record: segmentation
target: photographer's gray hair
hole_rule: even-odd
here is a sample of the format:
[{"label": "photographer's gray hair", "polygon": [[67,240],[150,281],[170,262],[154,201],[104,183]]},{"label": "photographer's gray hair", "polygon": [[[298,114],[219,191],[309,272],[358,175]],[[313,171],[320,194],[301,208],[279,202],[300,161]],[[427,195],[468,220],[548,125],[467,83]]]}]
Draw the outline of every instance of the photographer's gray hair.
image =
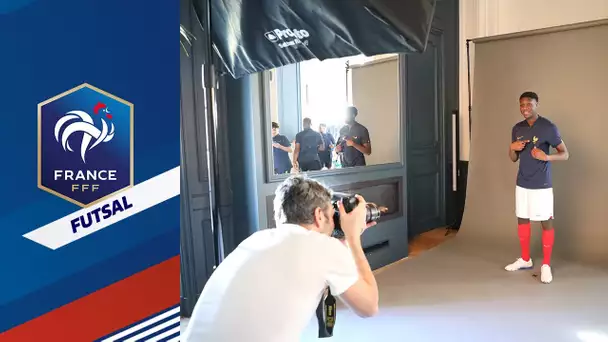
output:
[{"label": "photographer's gray hair", "polygon": [[279,186],[275,192],[274,205],[274,213],[276,224],[288,223],[293,224],[312,224],[314,221],[314,210],[318,207],[325,209],[330,203],[332,194],[330,189],[327,188],[319,182],[300,175],[296,175],[288,178]]}]

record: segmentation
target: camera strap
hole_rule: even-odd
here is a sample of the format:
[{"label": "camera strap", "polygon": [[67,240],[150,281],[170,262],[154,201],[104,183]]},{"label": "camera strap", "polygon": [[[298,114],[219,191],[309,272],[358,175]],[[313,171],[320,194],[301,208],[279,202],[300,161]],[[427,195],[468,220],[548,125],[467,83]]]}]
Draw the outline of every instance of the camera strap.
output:
[{"label": "camera strap", "polygon": [[319,328],[319,338],[323,338],[332,337],[336,319],[336,302],[335,297],[331,294],[331,290],[328,288],[326,297],[322,297],[318,306],[316,312]]}]

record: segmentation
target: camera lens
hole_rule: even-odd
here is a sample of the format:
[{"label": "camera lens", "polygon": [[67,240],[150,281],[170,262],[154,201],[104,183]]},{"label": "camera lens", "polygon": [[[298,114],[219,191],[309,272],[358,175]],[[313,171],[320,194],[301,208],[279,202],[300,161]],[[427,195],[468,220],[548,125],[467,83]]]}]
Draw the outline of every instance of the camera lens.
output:
[{"label": "camera lens", "polygon": [[366,208],[366,222],[369,223],[375,221],[377,221],[381,216],[381,212],[377,205],[374,203],[367,203]]}]

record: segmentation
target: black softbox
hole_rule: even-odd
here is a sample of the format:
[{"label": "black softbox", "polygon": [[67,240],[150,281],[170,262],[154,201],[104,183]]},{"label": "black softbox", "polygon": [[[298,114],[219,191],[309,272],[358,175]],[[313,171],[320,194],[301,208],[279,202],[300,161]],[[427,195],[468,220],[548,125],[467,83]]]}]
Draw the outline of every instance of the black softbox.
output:
[{"label": "black softbox", "polygon": [[214,47],[225,68],[234,78],[286,65],[316,58],[321,60],[351,56],[361,54],[368,56],[389,53],[421,52],[425,49],[435,9],[435,0],[197,0],[211,2],[211,28]]}]

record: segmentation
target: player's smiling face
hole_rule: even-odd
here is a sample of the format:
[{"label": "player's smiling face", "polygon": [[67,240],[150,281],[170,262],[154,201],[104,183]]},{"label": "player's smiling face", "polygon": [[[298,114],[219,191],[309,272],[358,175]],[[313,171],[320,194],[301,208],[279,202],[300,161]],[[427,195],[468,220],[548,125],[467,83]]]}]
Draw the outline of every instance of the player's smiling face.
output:
[{"label": "player's smiling face", "polygon": [[536,115],[538,105],[537,100],[525,97],[521,99],[520,100],[520,112],[524,117],[526,120]]}]

